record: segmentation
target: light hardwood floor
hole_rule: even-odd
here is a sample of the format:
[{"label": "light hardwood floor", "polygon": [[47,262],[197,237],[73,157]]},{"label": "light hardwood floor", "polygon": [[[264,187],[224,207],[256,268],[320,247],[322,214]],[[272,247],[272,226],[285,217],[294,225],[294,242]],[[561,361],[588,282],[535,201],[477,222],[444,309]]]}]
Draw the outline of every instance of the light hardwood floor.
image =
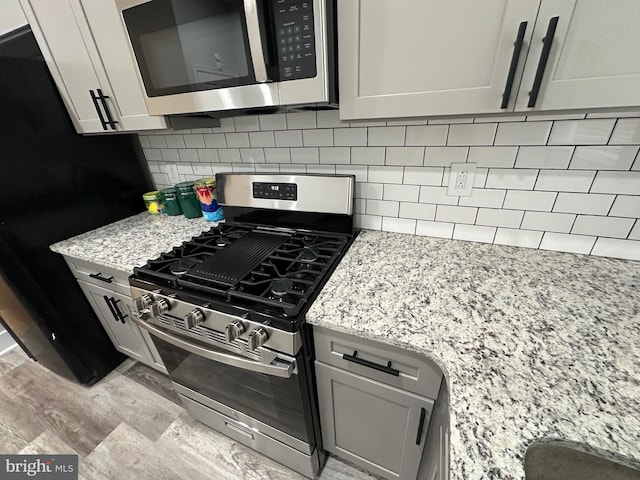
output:
[{"label": "light hardwood floor", "polygon": [[[181,407],[167,377],[144,365],[128,360],[99,383],[87,388],[62,379],[31,360],[17,347],[0,357],[0,453],[47,454],[75,453],[79,455],[81,480],[177,480],[244,479],[303,480],[302,476],[279,464],[191,419]],[[320,476],[321,480],[373,479],[377,478],[331,456]]]}]

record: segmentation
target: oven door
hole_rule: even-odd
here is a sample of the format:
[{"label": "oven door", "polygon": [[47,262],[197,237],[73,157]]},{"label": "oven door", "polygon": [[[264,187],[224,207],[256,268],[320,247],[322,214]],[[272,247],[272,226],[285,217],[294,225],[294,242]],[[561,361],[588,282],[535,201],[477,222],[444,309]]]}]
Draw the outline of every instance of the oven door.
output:
[{"label": "oven door", "polygon": [[135,317],[136,323],[150,333],[171,378],[180,393],[234,418],[253,419],[268,427],[269,432],[280,432],[299,440],[291,446],[297,447],[299,443],[305,451],[315,443],[308,425],[308,393],[305,381],[298,373],[298,364],[302,365],[302,351],[295,357],[261,349],[262,361],[258,361],[221,350],[192,338],[188,339]]},{"label": "oven door", "polygon": [[148,109],[151,114],[172,114],[277,105],[279,101],[277,85],[268,83],[266,55],[266,31],[261,1],[254,0],[116,0],[128,37],[130,46],[146,96]]}]

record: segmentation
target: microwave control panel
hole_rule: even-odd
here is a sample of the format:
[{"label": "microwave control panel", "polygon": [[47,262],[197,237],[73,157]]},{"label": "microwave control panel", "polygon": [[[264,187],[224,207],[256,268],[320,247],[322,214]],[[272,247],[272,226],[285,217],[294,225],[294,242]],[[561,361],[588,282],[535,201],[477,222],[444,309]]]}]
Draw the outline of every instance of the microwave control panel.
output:
[{"label": "microwave control panel", "polygon": [[274,11],[274,18],[278,52],[278,67],[280,79],[282,81],[306,78],[312,78],[316,76],[316,61],[315,46],[314,21],[312,0],[278,0],[272,3]]}]

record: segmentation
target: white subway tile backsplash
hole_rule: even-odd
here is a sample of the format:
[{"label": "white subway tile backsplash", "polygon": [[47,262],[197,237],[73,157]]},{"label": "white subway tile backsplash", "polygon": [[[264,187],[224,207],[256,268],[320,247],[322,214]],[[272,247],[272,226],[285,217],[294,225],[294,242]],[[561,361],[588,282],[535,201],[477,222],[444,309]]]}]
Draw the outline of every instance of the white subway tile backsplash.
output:
[{"label": "white subway tile backsplash", "polygon": [[628,237],[628,239],[639,240],[640,240],[640,220],[636,220],[636,223]]},{"label": "white subway tile backsplash", "polygon": [[307,165],[302,164],[292,165],[294,164],[289,164],[283,165],[285,164],[281,165],[280,166],[280,173],[285,174],[298,174],[298,173],[302,174],[306,173],[307,169]]},{"label": "white subway tile backsplash", "polygon": [[598,193],[612,193],[634,195],[640,195],[640,172],[621,172],[599,171],[596,176],[591,188],[591,192]]},{"label": "white subway tile backsplash", "polygon": [[264,150],[261,148],[248,148],[240,150],[241,156],[241,161],[244,163],[265,163],[265,159]]},{"label": "white subway tile backsplash", "polygon": [[460,197],[459,204],[461,206],[488,207],[491,208],[501,208],[505,198],[506,190],[494,189],[474,189],[469,197]]},{"label": "white subway tile backsplash", "polygon": [[259,121],[257,116],[237,116],[239,117],[234,117],[235,131],[239,132],[260,131],[260,126]]},{"label": "white subway tile backsplash", "polygon": [[403,183],[403,176],[404,170],[402,167],[382,166],[370,166],[368,169],[368,182],[389,183]]},{"label": "white subway tile backsplash", "polygon": [[429,220],[431,221],[435,219],[435,214],[436,206],[431,204],[412,203],[404,202],[400,202],[399,217],[404,218],[409,218],[421,220]]},{"label": "white subway tile backsplash", "polygon": [[206,147],[203,136],[202,134],[191,134],[187,135],[183,135],[183,138],[186,148],[204,148]]},{"label": "white subway tile backsplash", "polygon": [[447,195],[447,187],[429,186],[421,186],[420,189],[419,203],[428,203],[446,205],[457,205],[458,201],[458,196],[451,196]]},{"label": "white subway tile backsplash", "polygon": [[490,168],[488,174],[486,184],[486,188],[497,188],[523,190],[532,190],[536,181],[538,170],[528,169],[506,169]]},{"label": "white subway tile backsplash", "polygon": [[510,168],[514,166],[515,159],[518,152],[518,147],[509,147],[472,147],[469,149],[468,160],[469,163],[476,163],[480,167]]},{"label": "white subway tile backsplash", "polygon": [[420,166],[423,164],[424,154],[424,147],[386,147],[386,165],[403,165]]},{"label": "white subway tile backsplash", "polygon": [[349,147],[320,147],[319,151],[320,159],[320,163],[329,164],[350,164],[350,153],[351,151]]},{"label": "white subway tile backsplash", "polygon": [[447,145],[455,146],[492,145],[493,143],[497,127],[497,123],[483,123],[479,124],[465,124],[451,125],[449,128],[449,132],[447,141]]},{"label": "white subway tile backsplash", "polygon": [[232,168],[231,164],[222,163],[220,164],[212,164],[211,166],[213,175],[217,174],[218,173],[231,172]]},{"label": "white subway tile backsplash", "polygon": [[598,238],[591,252],[591,255],[610,257],[620,258],[632,260],[640,260],[640,241],[605,238]]},{"label": "white subway tile backsplash", "polygon": [[602,215],[606,216],[613,203],[615,195],[571,193],[559,192],[552,212]]},{"label": "white subway tile backsplash", "polygon": [[209,177],[213,175],[212,167],[208,164],[192,164],[193,172],[194,175],[197,175],[203,177]]},{"label": "white subway tile backsplash", "polygon": [[269,174],[279,173],[279,167],[278,165],[257,163],[255,165],[254,163],[255,171],[256,173],[260,173]]},{"label": "white subway tile backsplash", "polygon": [[188,164],[178,164],[177,166],[177,170],[179,174],[185,175],[190,174],[188,175],[194,174],[192,165]]},{"label": "white subway tile backsplash", "polygon": [[573,147],[527,146],[523,146],[519,148],[515,167],[519,168],[566,169],[568,166],[575,148]]},{"label": "white subway tile backsplash", "polygon": [[355,200],[354,198],[354,213],[359,214],[364,214],[366,206],[366,200],[364,199],[360,199],[356,198]]},{"label": "white subway tile backsplash", "polygon": [[283,131],[278,131],[274,132],[275,140],[275,145],[278,147],[302,147],[303,145],[302,130],[285,130]]},{"label": "white subway tile backsplash", "polygon": [[217,149],[197,149],[198,157],[199,161],[201,162],[216,163],[220,162],[219,153]]},{"label": "white subway tile backsplash", "polygon": [[506,245],[529,248],[538,248],[543,234],[543,232],[525,230],[506,228],[498,228],[494,240],[494,244]]},{"label": "white subway tile backsplash", "polygon": [[220,133],[235,132],[235,125],[233,119],[234,118],[226,117],[220,119],[220,126],[211,129],[212,133]]},{"label": "white subway tile backsplash", "polygon": [[[266,115],[260,115],[259,120],[260,130],[287,130],[286,114],[268,114]],[[296,128],[295,124],[292,128]]]},{"label": "white subway tile backsplash", "polygon": [[545,250],[550,250],[581,254],[589,254],[596,240],[596,237],[559,233],[545,232],[539,248]]},{"label": "white subway tile backsplash", "polygon": [[596,171],[571,171],[549,170],[540,170],[534,189],[537,190],[577,192],[588,192],[595,176]]},{"label": "white subway tile backsplash", "polygon": [[[316,112],[317,128],[326,128],[345,127],[349,127],[348,122],[341,122],[339,119],[339,112],[336,108],[336,110],[321,110]],[[289,126],[289,128],[295,128],[295,126]]]},{"label": "white subway tile backsplash", "polygon": [[525,211],[487,208],[480,208],[475,221],[476,225],[494,226],[498,227],[515,228],[519,228]]},{"label": "white subway tile backsplash", "polygon": [[383,127],[387,125],[387,121],[350,121],[348,123],[350,127]]},{"label": "white subway tile backsplash", "polygon": [[[160,164],[157,162],[151,161],[146,162],[148,163],[149,171],[153,173],[159,173],[161,172],[160,168]],[[181,165],[177,166],[180,167],[180,166]]]},{"label": "white subway tile backsplash", "polygon": [[253,173],[255,172],[255,168],[254,164],[232,164],[232,172],[239,173]]},{"label": "white subway tile backsplash", "polygon": [[615,199],[609,215],[613,216],[622,217],[640,218],[640,195],[632,196],[618,195]]},{"label": "white subway tile backsplash", "polygon": [[174,134],[175,135],[166,135],[165,137],[165,141],[168,148],[185,148],[185,143],[182,135],[178,135]]},{"label": "white subway tile backsplash", "polygon": [[577,146],[569,167],[571,169],[604,170],[630,170],[639,149],[637,146]]},{"label": "white subway tile backsplash", "polygon": [[377,200],[367,199],[366,208],[366,214],[373,215],[379,215],[391,217],[397,217],[399,210],[399,202],[395,201],[391,201]]},{"label": "white subway tile backsplash", "polygon": [[502,123],[498,125],[495,141],[494,145],[545,145],[547,141],[552,124],[552,122],[542,122],[524,122]]},{"label": "white subway tile backsplash", "polygon": [[162,161],[169,162],[176,162],[180,161],[179,158],[178,150],[176,149],[164,149],[160,150],[161,153]]},{"label": "white subway tile backsplash", "polygon": [[179,149],[178,152],[179,158],[181,162],[196,162],[200,161],[197,150],[195,149]]},{"label": "white subway tile backsplash", "polygon": [[317,147],[303,148],[290,148],[291,162],[294,163],[319,163],[319,151]]},{"label": "white subway tile backsplash", "polygon": [[489,116],[474,117],[474,123],[481,123],[504,122],[523,122],[526,120],[526,116],[522,115],[487,115]]},{"label": "white subway tile backsplash", "polygon": [[496,228],[492,227],[472,225],[466,225],[456,224],[454,228],[453,239],[471,241],[486,243],[492,243],[496,232]]},{"label": "white subway tile backsplash", "polygon": [[368,178],[368,170],[366,166],[357,166],[351,165],[347,166],[343,165],[336,165],[336,174],[347,175],[354,175],[356,179],[356,182],[367,182]]},{"label": "white subway tile backsplash", "polygon": [[140,145],[143,149],[147,148],[151,148],[151,146],[149,140],[149,136],[140,134],[139,133],[138,138]]},{"label": "white subway tile backsplash", "polygon": [[403,182],[404,184],[423,185],[429,185],[438,186],[442,185],[443,173],[443,168],[439,167],[405,167]]},{"label": "white subway tile backsplash", "polygon": [[389,184],[384,186],[383,197],[384,200],[393,200],[407,202],[417,202],[419,197],[420,187],[416,185],[397,185]]},{"label": "white subway tile backsplash", "polygon": [[206,148],[226,148],[227,146],[225,136],[223,133],[215,133],[213,134],[206,134],[202,136],[204,140]]},{"label": "white subway tile backsplash", "polygon": [[367,146],[367,128],[344,128],[342,129],[336,129],[333,131],[334,139],[334,146]]},{"label": "white subway tile backsplash", "polygon": [[225,163],[231,164],[236,163],[240,163],[241,161],[240,150],[235,148],[229,148],[225,149],[218,149],[219,159],[220,157],[220,162]]},{"label": "white subway tile backsplash", "polygon": [[469,149],[468,147],[425,147],[425,153],[424,166],[448,166],[452,163],[462,163],[466,162]]},{"label": "white subway tile backsplash", "polygon": [[486,182],[486,180],[488,176],[489,169],[487,168],[476,168],[475,177],[474,176],[473,187],[476,188],[485,188]]},{"label": "white subway tile backsplash", "polygon": [[161,151],[163,150],[151,148],[144,148],[143,152],[147,161],[161,161],[163,160]]},{"label": "white subway tile backsplash", "polygon": [[577,120],[586,118],[584,113],[555,114],[549,114],[551,115],[543,114],[538,114],[535,112],[528,112],[529,113],[527,116],[526,121],[539,121],[552,120],[556,121],[561,120]]},{"label": "white subway tile backsplash", "polygon": [[250,144],[252,148],[263,147],[275,147],[275,142],[274,133],[270,131],[264,132],[249,132],[249,138]]},{"label": "white subway tile backsplash", "polygon": [[521,228],[529,230],[536,230],[552,232],[567,233],[570,231],[575,219],[576,215],[569,214],[540,212],[526,211],[523,220],[521,224]]},{"label": "white subway tile backsplash", "polygon": [[276,163],[274,164],[283,163],[291,163],[291,159],[290,152],[288,148],[264,148],[265,156],[265,161],[268,163]]},{"label": "white subway tile backsplash", "polygon": [[623,110],[609,110],[602,112],[596,112],[587,114],[586,118],[615,118],[636,117],[640,117],[640,111],[634,110],[635,111]]},{"label": "white subway tile backsplash", "polygon": [[429,118],[427,123],[431,125],[454,124],[473,123],[474,118],[470,117],[443,117],[439,118]]},{"label": "white subway tile backsplash", "polygon": [[400,146],[404,145],[405,139],[405,133],[406,127],[401,127],[398,126],[394,127],[368,127],[368,146]]},{"label": "white subway tile backsplash", "polygon": [[316,116],[316,112],[310,111],[301,112],[289,113],[286,114],[287,124],[288,128],[305,129],[315,129],[317,126]]},{"label": "white subway tile backsplash", "polygon": [[606,144],[609,140],[615,124],[615,119],[597,119],[595,120],[565,121],[554,122],[554,123],[548,143],[550,145],[589,145]]},{"label": "white subway tile backsplash", "polygon": [[[385,161],[385,154],[386,150],[385,147],[351,147],[351,164],[370,165],[384,165]],[[337,130],[333,133],[337,132]]]},{"label": "white subway tile backsplash", "polygon": [[227,146],[230,148],[246,148],[250,147],[250,145],[248,133],[242,132],[244,133],[226,133],[225,135]]},{"label": "white subway tile backsplash", "polygon": [[572,234],[578,234],[614,238],[626,238],[630,232],[636,219],[599,216],[578,215],[571,231]]},{"label": "white subway tile backsplash", "polygon": [[355,194],[356,198],[372,199],[376,199],[381,200],[383,197],[383,190],[384,186],[380,183],[363,183],[357,182],[356,187]]},{"label": "white subway tile backsplash", "polygon": [[466,207],[442,205],[438,205],[436,209],[436,221],[469,224],[475,223],[475,219],[477,214],[478,208],[472,207]]},{"label": "white subway tile backsplash", "polygon": [[165,186],[168,186],[170,183],[168,175],[165,173],[151,173],[152,178],[158,189]]},{"label": "white subway tile backsplash", "polygon": [[613,145],[636,144],[634,145],[640,144],[640,119],[636,118],[624,119],[618,120],[615,127],[609,143]]},{"label": "white subway tile backsplash", "polygon": [[412,120],[406,119],[402,119],[398,120],[392,120],[386,121],[386,125],[389,126],[406,126],[425,125],[428,123],[428,119],[416,119]]},{"label": "white subway tile backsplash", "polygon": [[383,217],[382,222],[382,229],[386,231],[409,234],[415,234],[416,226],[416,220],[399,218],[395,218]]},{"label": "white subway tile backsplash", "polygon": [[417,221],[416,230],[417,235],[445,238],[451,239],[453,235],[454,225],[453,223],[449,223],[430,221]]},{"label": "white subway tile backsplash", "polygon": [[358,214],[354,217],[356,228],[361,228],[373,230],[382,230],[382,217],[380,216],[366,215]]},{"label": "white subway tile backsplash", "polygon": [[305,147],[314,146],[333,146],[333,129],[318,129],[314,130],[302,130],[303,138],[303,143]]},{"label": "white subway tile backsplash", "polygon": [[336,173],[336,165],[307,165],[306,169],[306,173],[311,174],[325,174],[332,175]]},{"label": "white subway tile backsplash", "polygon": [[446,145],[448,130],[448,125],[425,125],[421,126],[407,126],[405,145],[408,146],[442,146]]},{"label": "white subway tile backsplash", "polygon": [[167,148],[165,137],[161,135],[153,135],[155,136],[150,136],[146,137],[148,138],[150,148],[158,148],[162,149]]}]

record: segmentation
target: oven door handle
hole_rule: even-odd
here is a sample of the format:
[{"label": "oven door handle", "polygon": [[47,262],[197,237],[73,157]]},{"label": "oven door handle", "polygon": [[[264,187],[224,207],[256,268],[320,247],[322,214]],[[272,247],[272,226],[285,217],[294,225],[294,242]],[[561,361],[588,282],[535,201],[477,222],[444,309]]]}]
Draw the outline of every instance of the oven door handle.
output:
[{"label": "oven door handle", "polygon": [[262,37],[260,28],[260,24],[258,12],[257,0],[243,0],[246,22],[249,47],[251,55],[255,78],[257,82],[262,83],[269,81],[267,73]]},{"label": "oven door handle", "polygon": [[266,364],[254,361],[223,352],[202,347],[191,343],[174,336],[155,326],[150,324],[141,318],[140,314],[131,314],[130,317],[138,326],[146,330],[151,334],[179,348],[199,356],[231,366],[237,367],[245,370],[286,378],[290,378],[295,368],[295,360],[280,365]]}]

